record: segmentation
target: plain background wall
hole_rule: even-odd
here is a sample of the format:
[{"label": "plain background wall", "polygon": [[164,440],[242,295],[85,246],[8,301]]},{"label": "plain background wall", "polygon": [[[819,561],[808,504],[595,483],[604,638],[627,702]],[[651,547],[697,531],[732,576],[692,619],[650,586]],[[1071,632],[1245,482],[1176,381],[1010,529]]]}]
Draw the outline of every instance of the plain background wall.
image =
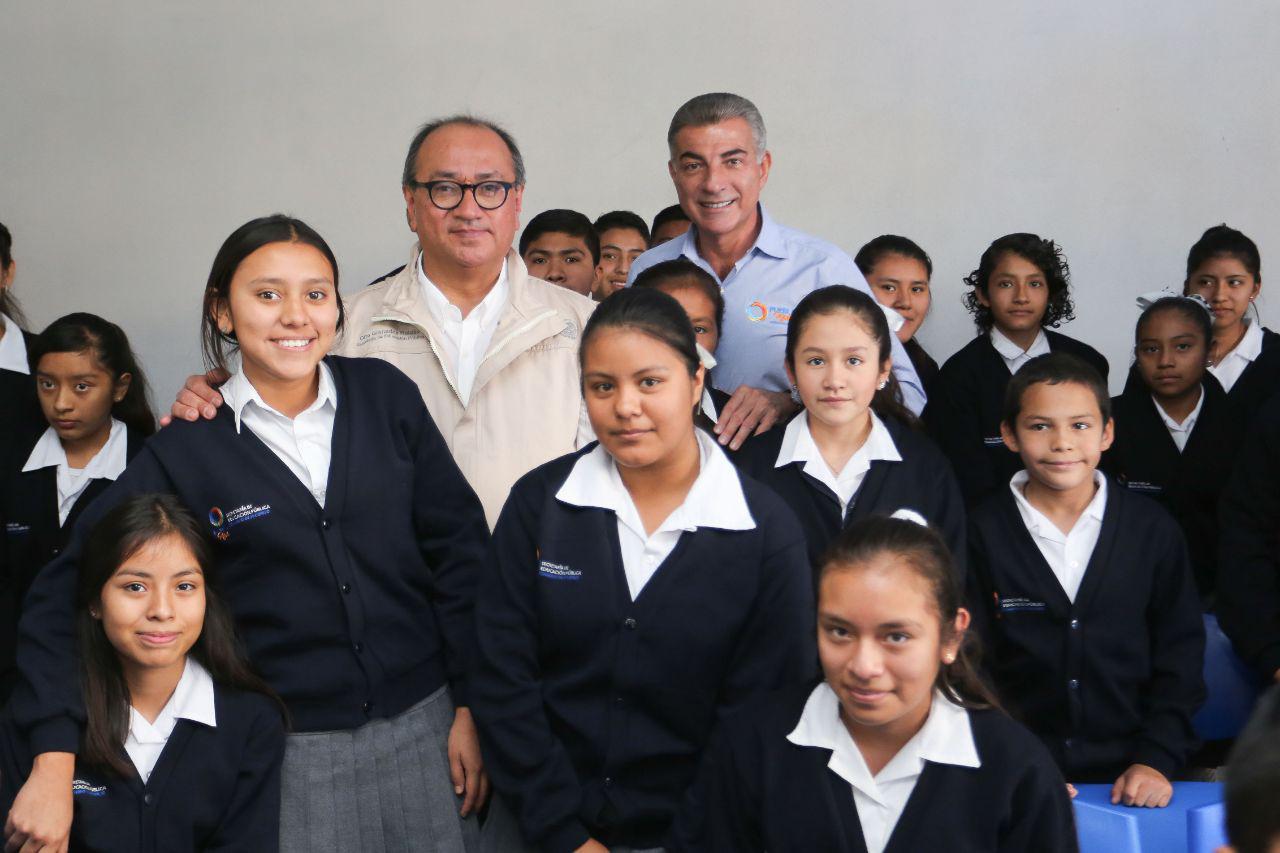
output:
[{"label": "plain background wall", "polygon": [[[400,0],[373,5],[311,0],[70,4],[13,0],[0,9],[0,218],[14,232],[18,293],[36,329],[68,310],[92,310],[124,325],[142,356],[160,409],[166,409],[183,377],[200,366],[197,333],[201,292],[215,251],[230,230],[256,215],[282,210],[309,221],[334,245],[346,293],[406,261],[411,244],[398,183],[406,145],[418,124],[440,114],[475,110],[509,127],[523,148],[530,176],[522,221],[549,207],[571,207],[591,215],[626,207],[648,218],[675,198],[666,170],[665,130],[675,108],[692,94],[727,89],[753,98],[765,115],[775,166],[763,198],[777,220],[825,237],[850,251],[881,232],[902,233],[919,241],[935,258],[935,307],[921,337],[940,362],[974,333],[960,302],[961,280],[994,236],[1017,230],[1037,231],[1063,243],[1072,269],[1078,318],[1063,330],[1100,348],[1111,361],[1115,389],[1128,363],[1137,293],[1181,284],[1187,249],[1206,227],[1226,220],[1259,242],[1267,275],[1280,248],[1277,81],[1280,10],[1269,0],[1245,4],[1093,0],[1054,4],[1035,2],[674,2],[442,3]],[[1262,318],[1274,317],[1280,300],[1263,284]]]}]

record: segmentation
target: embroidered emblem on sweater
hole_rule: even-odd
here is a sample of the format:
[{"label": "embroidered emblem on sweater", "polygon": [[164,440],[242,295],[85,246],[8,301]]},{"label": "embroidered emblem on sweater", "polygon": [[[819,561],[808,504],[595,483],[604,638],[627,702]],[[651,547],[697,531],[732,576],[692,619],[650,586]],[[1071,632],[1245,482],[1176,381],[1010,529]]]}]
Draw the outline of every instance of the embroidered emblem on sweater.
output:
[{"label": "embroidered emblem on sweater", "polygon": [[567,581],[576,581],[581,580],[582,574],[581,570],[574,569],[564,564],[560,564],[544,560],[540,561],[539,574],[544,577],[554,580]]},{"label": "embroidered emblem on sweater", "polygon": [[104,786],[94,785],[90,782],[80,779],[74,779],[72,783],[72,788],[73,796],[79,796],[102,797],[106,795],[108,787]]},{"label": "embroidered emblem on sweater", "polygon": [[230,528],[242,523],[266,516],[271,513],[271,506],[267,504],[259,505],[245,504],[224,513],[219,507],[212,507],[208,514],[208,520],[214,530],[215,537],[221,541],[228,541],[230,534]]}]

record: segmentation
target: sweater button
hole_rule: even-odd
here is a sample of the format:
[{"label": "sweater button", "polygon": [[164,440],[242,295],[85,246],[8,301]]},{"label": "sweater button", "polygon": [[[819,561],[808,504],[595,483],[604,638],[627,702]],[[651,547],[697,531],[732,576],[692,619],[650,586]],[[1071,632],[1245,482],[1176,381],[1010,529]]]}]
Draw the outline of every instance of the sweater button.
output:
[{"label": "sweater button", "polygon": [[152,805],[154,801],[154,796],[150,793],[146,793],[143,798],[144,804],[148,806]]},{"label": "sweater button", "polygon": [[611,777],[605,777],[603,781],[604,787],[608,788],[612,787],[613,781]]},{"label": "sweater button", "polygon": [[637,623],[635,619],[629,617],[624,620],[623,624],[626,628],[634,630],[637,626]]},{"label": "sweater button", "polygon": [[1080,624],[1078,619],[1072,619],[1070,622],[1070,628],[1074,630],[1078,629]]},{"label": "sweater button", "polygon": [[1072,690],[1078,690],[1080,686],[1080,682],[1076,679],[1071,679],[1068,683],[1069,688]]},{"label": "sweater button", "polygon": [[347,583],[343,583],[340,587],[341,592],[344,594],[349,594],[351,590],[351,586]]},{"label": "sweater button", "polygon": [[328,518],[324,518],[321,522],[322,529],[328,530],[330,527],[330,521]]},{"label": "sweater button", "polygon": [[353,642],[353,648],[356,653],[362,652],[362,644],[359,642]]},{"label": "sweater button", "polygon": [[362,704],[361,709],[365,714],[369,714],[371,711],[373,706],[372,702],[367,701]]}]

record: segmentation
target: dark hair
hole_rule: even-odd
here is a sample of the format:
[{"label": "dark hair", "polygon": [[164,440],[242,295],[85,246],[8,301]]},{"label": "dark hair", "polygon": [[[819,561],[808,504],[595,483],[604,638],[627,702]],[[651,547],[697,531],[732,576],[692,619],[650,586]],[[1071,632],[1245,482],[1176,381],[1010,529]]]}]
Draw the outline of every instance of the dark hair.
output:
[{"label": "dark hair", "polygon": [[701,290],[713,305],[715,317],[717,336],[722,331],[725,311],[723,294],[715,278],[700,266],[686,258],[680,258],[661,262],[647,268],[638,274],[633,282],[632,287],[670,288],[674,289],[685,288]]},{"label": "dark hair", "polygon": [[522,259],[531,243],[543,235],[550,233],[560,233],[583,240],[591,256],[593,267],[600,263],[600,245],[597,233],[589,219],[582,213],[567,209],[551,209],[534,216],[524,228],[517,247]]},{"label": "dark hair", "polygon": [[610,329],[631,329],[649,336],[673,349],[685,364],[690,376],[695,376],[701,364],[696,345],[696,337],[688,317],[682,306],[672,297],[656,289],[628,287],[616,292],[599,304],[590,317],[583,332],[579,353],[580,369],[585,368],[585,356],[590,341],[599,332]]},{"label": "dark hair", "polygon": [[1005,254],[1012,253],[1038,267],[1044,275],[1049,289],[1048,304],[1039,325],[1057,329],[1062,323],[1074,320],[1074,306],[1070,297],[1069,280],[1069,267],[1060,247],[1053,241],[1028,233],[1014,233],[997,238],[981,256],[979,267],[964,279],[965,284],[972,289],[964,295],[965,303],[981,333],[990,332],[994,322],[991,309],[979,302],[978,291],[988,295],[988,284],[997,265]]},{"label": "dark hair", "polygon": [[[927,582],[940,620],[941,637],[944,642],[953,639],[955,617],[963,602],[960,578],[946,544],[936,531],[917,522],[881,515],[872,515],[859,520],[844,528],[830,544],[819,560],[818,589],[827,575],[865,565],[882,555],[891,555]],[[935,685],[948,699],[965,708],[975,710],[1000,707],[998,700],[978,675],[979,639],[972,629],[961,640],[954,663],[940,666]]]},{"label": "dark hair", "polygon": [[613,229],[626,229],[633,230],[639,233],[647,246],[650,240],[650,232],[648,226],[640,216],[630,211],[616,210],[601,215],[594,221],[593,226],[598,236],[602,235],[605,231]]},{"label": "dark hair", "polygon": [[[0,287],[0,313],[8,316],[21,328],[25,328],[28,323],[20,306],[8,287]],[[12,248],[12,237],[8,229],[4,224],[0,222],[0,276],[13,265]]]},{"label": "dark hair", "polygon": [[[881,367],[891,359],[893,334],[890,330],[883,308],[870,295],[845,285],[832,285],[809,292],[793,309],[787,327],[785,351],[785,362],[794,371],[796,349],[805,327],[813,316],[827,316],[842,311],[851,313],[864,324],[878,346],[878,363]],[[886,387],[876,390],[870,408],[881,417],[891,417],[909,426],[917,427],[918,421],[914,414],[904,405],[899,384],[891,372]]]},{"label": "dark hair", "polygon": [[1037,384],[1057,385],[1067,383],[1081,384],[1092,392],[1098,405],[1104,424],[1111,419],[1111,403],[1107,386],[1095,368],[1076,356],[1066,353],[1054,352],[1030,359],[1010,380],[1006,388],[1002,417],[1002,422],[1012,429],[1022,410],[1023,398],[1028,389]]},{"label": "dark hair", "polygon": [[855,263],[864,276],[868,276],[882,258],[887,255],[897,255],[918,261],[924,266],[928,277],[932,277],[933,265],[928,254],[917,244],[909,238],[897,235],[886,234],[876,237],[861,247],[854,258]]},{"label": "dark hair", "polygon": [[1254,241],[1241,232],[1224,224],[1208,228],[1191,248],[1187,260],[1186,275],[1188,282],[1196,269],[1212,258],[1226,256],[1236,259],[1257,282],[1261,282],[1261,270],[1260,253]]},{"label": "dark hair", "polygon": [[402,173],[402,187],[409,187],[415,178],[417,155],[428,137],[436,131],[449,126],[460,125],[488,129],[497,135],[507,148],[513,162],[514,182],[517,186],[524,186],[526,181],[525,167],[523,159],[514,137],[504,129],[492,121],[478,117],[465,114],[456,114],[443,118],[433,120],[421,126],[415,134],[409,146]]},{"label": "dark hair", "polygon": [[112,405],[111,415],[139,435],[148,436],[155,432],[156,426],[149,398],[148,384],[124,331],[118,326],[96,315],[88,313],[73,313],[57,319],[35,338],[30,349],[30,362],[36,370],[43,356],[55,353],[87,353],[117,381],[126,373],[132,378],[124,398]]},{"label": "dark hair", "polygon": [[1141,339],[1143,327],[1155,314],[1172,311],[1179,314],[1194,325],[1201,334],[1206,346],[1212,343],[1213,318],[1203,302],[1184,296],[1169,296],[1160,298],[1150,304],[1142,311],[1135,328],[1135,343]]},{"label": "dark hair", "polygon": [[1280,839],[1280,811],[1276,807],[1276,793],[1280,788],[1280,687],[1272,686],[1257,702],[1249,721],[1235,742],[1228,760],[1224,789],[1226,810],[1226,831],[1230,843],[1238,853],[1268,853]]},{"label": "dark hair", "polygon": [[227,237],[215,256],[204,293],[201,324],[202,349],[206,366],[225,369],[227,356],[237,348],[235,333],[225,334],[219,329],[215,315],[221,305],[229,300],[231,283],[236,271],[245,258],[262,247],[276,243],[298,243],[311,246],[321,252],[331,265],[338,307],[337,331],[341,332],[345,324],[345,311],[342,300],[336,294],[339,282],[337,261],[330,247],[318,233],[303,221],[279,213],[251,220],[238,228]]},{"label": "dark hair", "polygon": [[155,540],[176,534],[192,552],[204,574],[206,603],[203,629],[189,652],[219,685],[263,694],[280,701],[248,665],[240,648],[229,613],[218,593],[211,572],[213,561],[208,541],[198,524],[174,496],[166,494],[145,494],[131,497],[105,514],[93,527],[83,548],[77,581],[75,628],[81,664],[80,673],[87,720],[81,759],[90,764],[128,776],[133,770],[121,751],[129,726],[130,695],[117,652],[106,635],[101,620],[93,617],[89,610],[100,602],[103,587],[126,561]]},{"label": "dark hair", "polygon": [[666,224],[672,222],[690,222],[688,215],[687,215],[679,204],[674,204],[663,209],[656,214],[652,222],[650,233],[650,245],[653,245],[652,241],[661,227]]}]

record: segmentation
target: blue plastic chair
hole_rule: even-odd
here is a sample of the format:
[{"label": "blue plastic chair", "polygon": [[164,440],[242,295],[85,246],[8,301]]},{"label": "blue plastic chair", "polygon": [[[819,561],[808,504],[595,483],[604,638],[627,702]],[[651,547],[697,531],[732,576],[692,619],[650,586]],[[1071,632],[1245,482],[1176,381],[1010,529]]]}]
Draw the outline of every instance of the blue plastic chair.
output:
[{"label": "blue plastic chair", "polygon": [[1073,803],[1081,853],[1211,853],[1213,847],[1203,846],[1208,840],[1223,838],[1222,783],[1176,782],[1170,806],[1162,809],[1134,808],[1110,803],[1111,784],[1081,784],[1076,786],[1079,793]]},{"label": "blue plastic chair", "polygon": [[1207,614],[1203,616],[1206,636],[1205,658],[1203,672],[1207,693],[1206,702],[1192,720],[1197,736],[1204,740],[1218,740],[1235,738],[1247,721],[1258,695],[1258,687],[1254,675],[1235,653],[1228,639],[1219,626],[1215,615]]}]

